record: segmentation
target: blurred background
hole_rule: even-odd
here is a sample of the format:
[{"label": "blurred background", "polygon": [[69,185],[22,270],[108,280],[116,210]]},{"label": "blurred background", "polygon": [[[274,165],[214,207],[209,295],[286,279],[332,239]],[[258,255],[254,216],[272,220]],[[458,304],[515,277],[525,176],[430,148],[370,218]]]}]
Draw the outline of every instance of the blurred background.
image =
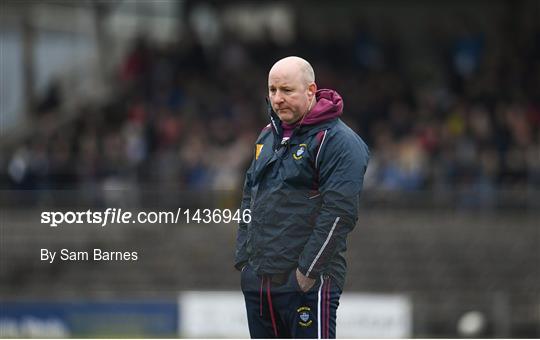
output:
[{"label": "blurred background", "polygon": [[[39,223],[41,211],[119,208],[156,211],[180,208],[238,208],[244,173],[252,158],[254,140],[267,122],[264,105],[268,69],[280,58],[298,54],[314,66],[318,87],[336,89],[344,99],[344,120],[369,144],[372,156],[366,175],[359,223],[348,239],[348,276],[338,316],[338,337],[540,337],[540,2],[535,0],[405,1],[237,1],[109,0],[51,1],[3,0],[0,4],[0,94],[1,98],[0,195],[0,337],[247,337],[238,273],[232,268],[236,224],[212,224],[70,225],[54,228]],[[141,256],[138,262],[110,262],[43,263],[38,256],[41,248],[136,250]]]}]

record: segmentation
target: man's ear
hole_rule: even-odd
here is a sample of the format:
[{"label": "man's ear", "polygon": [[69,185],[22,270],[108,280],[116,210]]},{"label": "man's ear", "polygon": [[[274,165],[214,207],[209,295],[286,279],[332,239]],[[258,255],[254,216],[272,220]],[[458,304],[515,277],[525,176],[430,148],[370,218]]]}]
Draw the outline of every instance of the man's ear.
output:
[{"label": "man's ear", "polygon": [[316,91],[317,91],[317,87],[315,83],[310,83],[312,84],[308,85],[308,94],[311,96],[315,95]]}]

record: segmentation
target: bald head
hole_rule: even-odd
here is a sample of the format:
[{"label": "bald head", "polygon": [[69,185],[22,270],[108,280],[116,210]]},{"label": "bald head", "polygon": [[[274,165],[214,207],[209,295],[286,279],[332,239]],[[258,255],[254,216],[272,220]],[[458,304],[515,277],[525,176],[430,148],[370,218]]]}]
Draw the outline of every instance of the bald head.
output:
[{"label": "bald head", "polygon": [[269,97],[273,109],[282,121],[289,124],[299,121],[305,114],[311,110],[316,101],[316,92],[317,88],[313,69],[307,61],[299,57],[291,56],[282,59],[276,62],[268,73],[268,83]]},{"label": "bald head", "polygon": [[314,71],[311,65],[305,59],[295,56],[291,56],[281,59],[274,64],[269,73],[269,77],[275,74],[279,76],[283,75],[287,75],[291,77],[295,78],[302,83],[306,87],[310,84],[315,82],[315,78]]}]

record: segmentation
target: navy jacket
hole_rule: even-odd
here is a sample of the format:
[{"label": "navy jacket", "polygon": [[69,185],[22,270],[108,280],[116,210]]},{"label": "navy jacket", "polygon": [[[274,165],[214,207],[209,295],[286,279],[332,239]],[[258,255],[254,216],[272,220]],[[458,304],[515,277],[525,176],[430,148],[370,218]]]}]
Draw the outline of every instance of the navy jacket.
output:
[{"label": "navy jacket", "polygon": [[[344,255],[347,235],[355,227],[358,217],[359,199],[369,158],[369,150],[363,140],[340,119],[335,117],[309,125],[301,125],[295,129],[290,139],[282,144],[281,121],[269,106],[271,122],[261,133],[256,141],[255,156],[246,174],[241,209],[251,209],[251,223],[240,223],[238,228],[235,263],[237,269],[248,263],[257,274],[270,274],[285,273],[298,267],[301,272],[311,278],[317,278],[322,274],[331,275],[342,289],[346,272],[346,261]],[[338,94],[332,90],[331,96],[325,95],[330,101],[339,99],[338,108],[341,115],[342,101]],[[317,106],[325,93],[319,90],[317,94]]]}]

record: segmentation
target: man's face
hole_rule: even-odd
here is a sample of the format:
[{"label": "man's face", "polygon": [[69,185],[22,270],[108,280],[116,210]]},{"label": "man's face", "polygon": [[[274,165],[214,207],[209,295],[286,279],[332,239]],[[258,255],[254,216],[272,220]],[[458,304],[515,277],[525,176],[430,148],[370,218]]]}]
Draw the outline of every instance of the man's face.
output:
[{"label": "man's face", "polygon": [[272,69],[269,74],[268,82],[269,98],[273,109],[282,121],[288,124],[292,124],[300,120],[304,114],[308,111],[313,94],[310,91],[308,86],[303,79],[300,72],[286,67],[283,67],[276,70]]}]

